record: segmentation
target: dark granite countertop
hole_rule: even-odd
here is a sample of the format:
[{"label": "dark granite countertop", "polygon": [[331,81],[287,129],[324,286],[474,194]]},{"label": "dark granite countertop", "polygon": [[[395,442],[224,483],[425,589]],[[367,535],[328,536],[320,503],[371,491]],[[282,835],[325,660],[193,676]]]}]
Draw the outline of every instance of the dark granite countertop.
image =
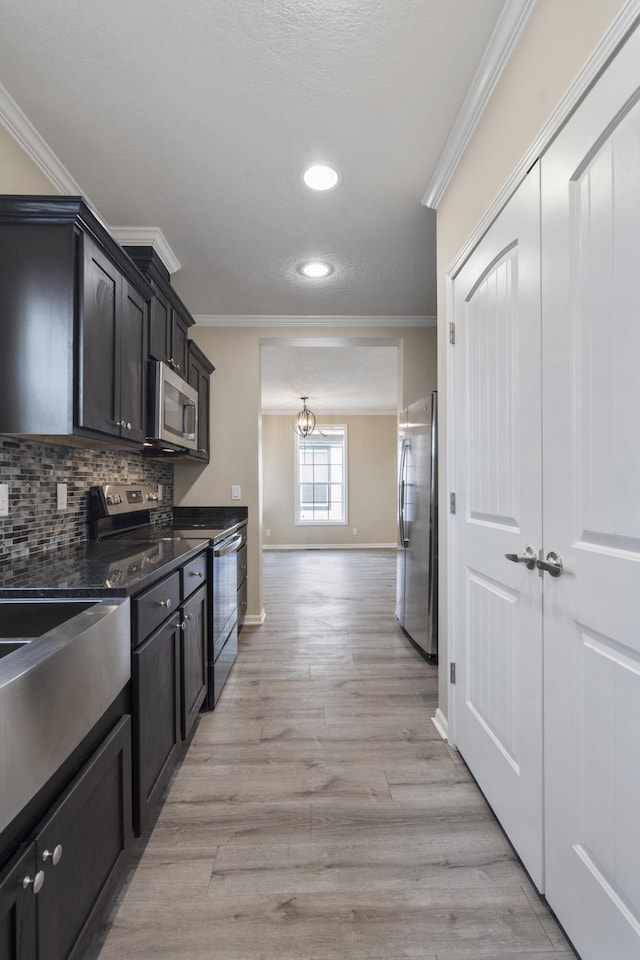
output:
[{"label": "dark granite countertop", "polygon": [[0,565],[0,598],[7,599],[26,597],[73,597],[132,596],[181,565],[213,542],[217,542],[247,523],[247,507],[174,507],[173,525],[146,527],[135,534],[96,541],[91,540],[57,550],[48,551],[35,557],[16,558]]},{"label": "dark granite countertop", "polygon": [[195,537],[187,539],[143,541],[135,540],[88,541],[35,557],[22,558],[0,565],[0,598],[8,599],[22,597],[47,597],[130,596],[139,592],[192,557],[209,545],[209,539],[200,537],[194,530]]}]

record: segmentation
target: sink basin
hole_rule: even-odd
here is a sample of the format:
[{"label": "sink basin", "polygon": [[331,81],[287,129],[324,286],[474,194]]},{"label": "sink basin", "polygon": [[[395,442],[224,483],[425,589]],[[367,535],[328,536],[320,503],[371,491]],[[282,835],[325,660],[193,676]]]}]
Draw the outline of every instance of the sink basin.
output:
[{"label": "sink basin", "polygon": [[[9,639],[30,639],[39,637],[95,605],[95,600],[39,600],[16,600],[0,601],[0,642]],[[12,651],[3,650],[0,655],[3,656]]]},{"label": "sink basin", "polygon": [[47,598],[0,598],[0,835],[50,780],[95,727],[115,700],[125,689],[131,675],[130,603],[128,598],[51,597]]},{"label": "sink basin", "polygon": [[5,656],[25,646],[31,642],[29,640],[15,641],[0,640],[0,659]]}]

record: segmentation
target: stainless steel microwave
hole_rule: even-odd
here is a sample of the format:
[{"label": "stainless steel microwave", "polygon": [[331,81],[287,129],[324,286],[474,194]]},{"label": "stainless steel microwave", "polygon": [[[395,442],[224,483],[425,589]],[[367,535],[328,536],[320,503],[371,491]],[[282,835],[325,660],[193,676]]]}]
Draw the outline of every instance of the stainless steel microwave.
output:
[{"label": "stainless steel microwave", "polygon": [[196,450],[198,446],[198,395],[196,390],[192,387],[164,362],[151,363],[150,394],[152,416],[151,435],[147,442],[173,450],[186,449]]}]

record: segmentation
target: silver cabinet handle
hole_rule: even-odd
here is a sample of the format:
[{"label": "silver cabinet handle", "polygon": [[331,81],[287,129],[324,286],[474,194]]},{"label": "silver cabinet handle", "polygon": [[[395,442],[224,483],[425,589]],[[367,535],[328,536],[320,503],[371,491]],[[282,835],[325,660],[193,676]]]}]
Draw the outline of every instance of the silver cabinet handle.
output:
[{"label": "silver cabinet handle", "polygon": [[162,600],[160,601],[160,605],[161,607],[165,607],[170,610],[171,604],[171,599],[169,598],[166,600]]},{"label": "silver cabinet handle", "polygon": [[183,633],[186,629],[186,621],[182,620],[178,625],[178,629],[180,629]]},{"label": "silver cabinet handle", "polygon": [[131,430],[132,428],[132,426],[130,422],[127,422],[126,425],[127,430]]},{"label": "silver cabinet handle", "polygon": [[192,621],[193,619],[193,614],[191,613],[189,613],[186,618],[188,621]]},{"label": "silver cabinet handle", "polygon": [[42,859],[44,863],[49,859],[51,859],[51,863],[54,867],[59,863],[62,857],[63,850],[62,845],[59,844],[54,847],[53,851],[45,850],[42,854]]},{"label": "silver cabinet handle", "polygon": [[545,562],[541,558],[537,562],[537,568],[541,571],[545,571],[555,578],[559,577],[563,572],[563,562],[560,556],[552,551],[547,554]]},{"label": "silver cabinet handle", "polygon": [[44,871],[40,870],[34,875],[36,876],[32,878],[28,876],[23,879],[22,885],[25,890],[32,885],[34,894],[38,894],[44,885],[45,877]]},{"label": "silver cabinet handle", "polygon": [[199,570],[200,571],[192,571],[191,575],[200,578],[202,578],[204,574],[203,575],[203,571]]},{"label": "silver cabinet handle", "polygon": [[532,547],[527,545],[522,556],[510,553],[504,555],[507,560],[514,563],[526,563],[527,569],[532,570],[536,568],[536,554]]}]

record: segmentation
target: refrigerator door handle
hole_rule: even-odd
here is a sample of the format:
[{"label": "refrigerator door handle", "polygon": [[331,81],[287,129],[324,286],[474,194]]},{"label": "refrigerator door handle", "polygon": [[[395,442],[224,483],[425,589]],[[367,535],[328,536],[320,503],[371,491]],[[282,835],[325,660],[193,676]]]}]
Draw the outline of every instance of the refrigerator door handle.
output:
[{"label": "refrigerator door handle", "polygon": [[409,541],[405,534],[405,524],[404,520],[405,508],[405,492],[406,488],[405,481],[406,457],[408,444],[404,440],[402,446],[400,473],[399,502],[399,520],[400,536],[401,542],[404,547],[408,546]]}]

